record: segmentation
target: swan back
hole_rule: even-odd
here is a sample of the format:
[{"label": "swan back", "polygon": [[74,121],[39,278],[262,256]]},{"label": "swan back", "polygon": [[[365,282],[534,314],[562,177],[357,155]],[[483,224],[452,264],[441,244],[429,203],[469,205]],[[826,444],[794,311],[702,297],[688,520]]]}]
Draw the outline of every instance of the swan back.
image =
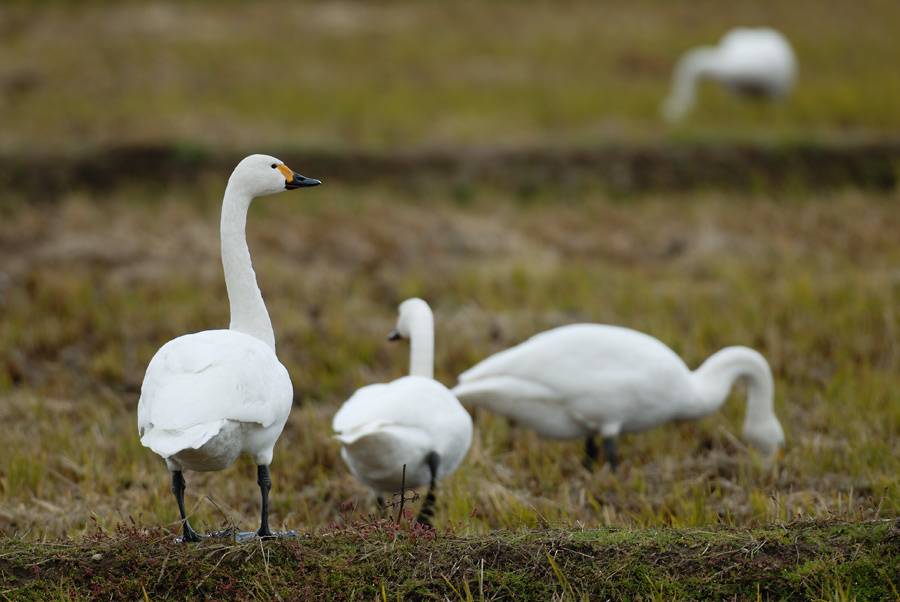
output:
[{"label": "swan back", "polygon": [[425,461],[428,452],[437,451],[440,456],[437,478],[441,479],[456,469],[469,449],[472,438],[472,418],[447,388],[433,379],[419,376],[406,376],[387,384],[369,385],[358,390],[343,405],[334,417],[332,426],[336,433],[335,438],[343,444],[342,455],[355,476],[375,490],[388,492],[400,488],[403,464],[407,465],[406,486],[415,487],[430,482],[430,471]]},{"label": "swan back", "polygon": [[790,44],[782,34],[770,28],[736,28],[727,33],[720,42],[715,63],[709,66],[709,75],[739,93],[743,92],[774,97],[782,96],[788,93],[793,85],[796,73],[796,59]]},{"label": "swan back", "polygon": [[293,389],[287,371],[269,347],[254,337],[230,330],[215,330],[186,335],[169,341],[154,355],[145,374],[138,406],[138,425],[142,443],[165,459],[184,451],[199,449],[220,432],[227,423],[245,424],[265,433],[242,442],[234,457],[242,452],[271,461],[272,448],[288,417],[292,403]]},{"label": "swan back", "polygon": [[465,405],[479,406],[521,422],[545,437],[567,439],[602,433],[606,436],[643,430],[670,420],[694,395],[688,368],[672,350],[653,337],[630,329],[600,324],[574,324],[549,330],[536,335],[519,345],[491,356],[459,376],[459,384],[452,390]]},{"label": "swan back", "polygon": [[[453,430],[458,430],[464,435],[460,443],[465,450],[471,441],[471,417],[461,406],[455,396],[442,384],[432,379],[410,375],[385,384],[375,384],[360,388],[342,406],[333,419],[333,429],[339,433],[338,440],[350,442],[388,424],[416,428],[428,433],[431,440],[437,447],[447,448],[451,446],[451,442],[459,440]],[[443,430],[443,425],[448,425],[448,430]],[[470,433],[465,436],[466,429]]]},{"label": "swan back", "polygon": [[493,355],[458,376],[461,384],[500,374],[510,374],[526,378],[532,376],[556,390],[564,390],[574,386],[597,386],[587,374],[601,372],[626,371],[652,363],[661,366],[670,366],[678,370],[688,371],[680,357],[658,339],[628,328],[601,324],[570,324],[536,334],[521,344]]}]

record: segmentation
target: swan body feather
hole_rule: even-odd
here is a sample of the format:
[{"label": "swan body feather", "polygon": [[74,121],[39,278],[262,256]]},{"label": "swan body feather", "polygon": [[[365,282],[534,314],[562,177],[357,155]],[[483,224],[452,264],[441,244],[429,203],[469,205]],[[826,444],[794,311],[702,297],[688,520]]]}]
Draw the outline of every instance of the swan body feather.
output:
[{"label": "swan body feather", "polygon": [[701,79],[709,79],[740,96],[756,96],[772,98],[787,97],[796,81],[797,60],[789,42],[779,31],[765,27],[753,28],[739,27],[731,30],[724,35],[718,46],[695,48],[685,53],[679,60],[673,73],[672,92],[663,105],[663,113],[666,118],[673,121],[683,118],[691,109],[695,101],[696,87]]},{"label": "swan body feather", "polygon": [[386,384],[374,384],[359,389],[345,402],[333,419],[333,428],[338,434],[334,436],[342,445],[342,457],[353,474],[375,492],[400,491],[405,463],[406,467],[405,487],[417,487],[429,483],[432,477],[426,458],[429,452],[435,451],[441,456],[435,479],[441,480],[457,468],[471,445],[472,423],[469,414],[447,388],[433,379],[420,376],[406,376]]},{"label": "swan body feather", "polygon": [[[287,371],[267,345],[250,335],[230,330],[213,330],[182,336],[166,343],[151,360],[144,379],[138,410],[138,423],[142,443],[167,460],[171,470],[191,469],[197,471],[223,470],[242,453],[251,454],[257,464],[270,464],[274,445],[288,418],[292,404],[293,388]],[[215,437],[226,434],[222,440],[208,446],[203,454],[196,454]]]},{"label": "swan body feather", "polygon": [[[417,487],[444,478],[456,469],[467,453],[472,441],[472,419],[457,399],[444,385],[433,379],[434,328],[432,312],[425,301],[415,298],[404,301],[400,306],[397,328],[390,338],[410,338],[410,375],[385,384],[373,384],[360,388],[346,401],[335,415],[332,425],[336,433],[335,437],[342,445],[341,455],[352,473],[377,494],[398,492],[402,486]],[[440,460],[435,466],[428,461],[433,452]],[[405,482],[402,474],[406,464]]]},{"label": "swan body feather", "polygon": [[783,431],[772,409],[772,381],[768,365],[759,353],[744,347],[726,348],[710,358],[704,366],[692,373],[678,355],[654,337],[627,328],[597,324],[572,324],[537,334],[521,344],[491,356],[459,376],[459,384],[451,390],[464,405],[481,407],[522,423],[546,438],[567,439],[596,436],[610,437],[646,430],[673,420],[692,420],[708,415],[721,405],[735,380],[742,375],[750,379],[750,396],[744,433],[766,452],[774,453],[784,440]]}]

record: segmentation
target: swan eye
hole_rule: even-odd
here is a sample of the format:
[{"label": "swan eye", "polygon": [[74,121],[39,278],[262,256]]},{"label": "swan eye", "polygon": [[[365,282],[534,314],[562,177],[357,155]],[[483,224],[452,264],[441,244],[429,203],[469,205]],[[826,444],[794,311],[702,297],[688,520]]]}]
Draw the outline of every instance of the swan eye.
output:
[{"label": "swan eye", "polygon": [[278,168],[277,167],[277,164],[273,163],[272,165],[271,163],[271,168],[274,169]]}]

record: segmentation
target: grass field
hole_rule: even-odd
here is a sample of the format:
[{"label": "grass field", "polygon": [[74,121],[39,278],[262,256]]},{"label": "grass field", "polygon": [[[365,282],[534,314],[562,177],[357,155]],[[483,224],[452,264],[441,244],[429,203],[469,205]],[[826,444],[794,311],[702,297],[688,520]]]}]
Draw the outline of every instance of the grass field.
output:
[{"label": "grass field", "polygon": [[[624,464],[617,475],[582,470],[580,443],[548,443],[487,414],[475,416],[479,434],[466,464],[443,488],[439,518],[456,522],[478,509],[472,528],[479,532],[503,526],[576,523],[622,526],[701,525],[712,521],[736,525],[854,510],[887,494],[882,511],[894,516],[900,508],[896,344],[900,213],[896,197],[844,192],[821,198],[658,197],[620,203],[601,198],[523,202],[489,191],[461,205],[435,191],[429,198],[404,197],[391,190],[352,189],[326,183],[322,188],[261,200],[251,210],[250,243],[278,337],[280,356],[293,376],[296,404],[273,465],[276,520],[292,527],[311,528],[328,523],[345,499],[370,506],[367,492],[346,473],[330,435],[330,417],[357,386],[396,378],[407,371],[408,350],[385,342],[399,301],[414,294],[431,301],[436,314],[437,378],[447,384],[474,362],[546,328],[579,320],[619,324],[651,333],[680,353],[691,366],[730,343],[754,346],[770,359],[776,379],[776,407],[788,433],[788,456],[775,465],[746,451],[737,438],[744,402],[737,392],[719,414],[701,423],[670,426],[624,439]],[[52,211],[20,209],[4,221],[6,279],[2,335],[5,412],[4,456],[12,460],[2,482],[6,531],[54,536],[78,534],[98,519],[109,526],[122,516],[153,516],[163,525],[176,519],[165,467],[137,441],[134,410],[145,365],[161,343],[182,333],[227,325],[228,311],[218,254],[216,191],[181,190],[152,201],[131,190],[106,199],[64,198]],[[250,462],[222,474],[190,476],[189,495],[200,519],[212,527],[225,519],[252,524],[258,500]]]},{"label": "grass field", "polygon": [[[603,198],[520,200],[496,191],[479,194],[462,205],[439,192],[415,198],[390,190],[326,186],[262,200],[252,207],[248,237],[275,326],[280,356],[292,375],[297,403],[275,453],[272,524],[317,533],[341,518],[341,504],[353,500],[364,514],[375,509],[369,494],[346,470],[329,435],[331,415],[356,387],[401,376],[407,370],[407,349],[386,342],[398,301],[415,294],[430,300],[436,313],[438,378],[445,383],[480,358],[546,328],[578,320],[630,325],[668,342],[693,367],[721,346],[753,345],[770,359],[776,379],[776,409],[787,433],[787,455],[775,464],[746,449],[738,438],[744,399],[736,392],[719,413],[701,422],[668,426],[622,440],[623,463],[618,472],[584,470],[580,442],[548,442],[485,413],[476,414],[477,437],[464,465],[440,486],[438,525],[466,523],[466,536],[483,536],[498,528],[700,528],[712,525],[752,528],[803,518],[888,518],[900,515],[896,341],[900,211],[895,193],[881,196],[849,191],[813,198],[748,198],[713,194],[651,197],[623,202]],[[134,410],[144,369],[157,346],[178,334],[228,324],[216,237],[219,186],[206,190],[172,190],[159,200],[134,189],[98,199],[73,195],[54,206],[14,210],[2,223],[4,279],[2,326],[3,419],[0,526],[6,534],[31,539],[86,537],[99,526],[110,533],[128,517],[177,530],[177,513],[164,463],[138,443]],[[251,461],[217,474],[188,474],[188,498],[196,525],[208,531],[230,523],[249,530],[258,518],[258,493]]]},{"label": "grass field", "polygon": [[[422,179],[398,166],[381,178],[351,180],[295,157],[444,150],[459,156],[494,148],[539,149],[546,155],[602,147],[808,143],[850,148],[861,140],[895,140],[900,127],[900,48],[894,32],[900,5],[888,0],[724,4],[715,2],[394,2],[379,3],[49,3],[39,11],[23,0],[0,6],[0,164],[51,155],[60,163],[38,163],[48,174],[81,157],[113,148],[167,145],[190,152],[275,152],[292,167],[326,185],[256,201],[249,214],[248,239],[283,361],[295,386],[295,407],[274,453],[272,528],[300,530],[304,538],[269,549],[204,543],[196,555],[167,547],[178,517],[165,464],[138,441],[135,409],[146,364],[161,344],[178,335],[229,324],[218,239],[219,204],[228,173],[202,169],[167,180],[138,162],[109,187],[78,180],[50,199],[33,185],[0,191],[0,520],[0,599],[88,600],[125,592],[133,598],[183,599],[184,575],[208,577],[188,593],[247,600],[310,595],[277,587],[294,570],[349,599],[420,597],[459,599],[586,599],[593,595],[650,600],[736,597],[758,599],[886,599],[900,587],[884,560],[899,558],[900,476],[900,193],[895,185],[880,190],[792,185],[617,193],[595,182],[460,180],[437,171]],[[649,333],[671,346],[693,368],[724,345],[748,344],[769,358],[776,381],[775,409],[787,433],[787,454],[777,461],[761,457],[739,440],[745,402],[741,385],[713,417],[622,438],[619,471],[583,469],[581,442],[550,442],[482,411],[475,414],[475,440],[464,464],[440,486],[436,520],[451,531],[430,543],[361,542],[346,503],[365,515],[375,509],[369,493],[345,469],[329,426],[336,409],[358,386],[398,378],[408,370],[408,346],[386,343],[400,300],[423,296],[436,312],[436,378],[447,385],[474,362],[550,327],[582,321],[618,324]],[[665,126],[657,114],[675,58],[690,45],[712,42],[735,22],[776,24],[794,41],[802,65],[797,94],[785,106],[742,105],[706,87],[698,111],[680,126]],[[253,529],[259,513],[255,468],[245,459],[220,474],[185,474],[194,527]],[[721,584],[723,566],[689,564],[704,549],[738,557],[732,591]],[[100,571],[85,560],[101,553],[104,579],[65,585],[67,571]],[[535,567],[542,584],[513,588],[517,562]],[[426,551],[439,568],[429,580],[400,559],[422,562]],[[606,554],[616,561],[599,566],[577,559]],[[257,573],[222,572],[240,559]],[[747,565],[761,549],[770,567]],[[352,561],[364,567],[348,578],[341,567]],[[633,584],[614,592],[599,583]]]}]

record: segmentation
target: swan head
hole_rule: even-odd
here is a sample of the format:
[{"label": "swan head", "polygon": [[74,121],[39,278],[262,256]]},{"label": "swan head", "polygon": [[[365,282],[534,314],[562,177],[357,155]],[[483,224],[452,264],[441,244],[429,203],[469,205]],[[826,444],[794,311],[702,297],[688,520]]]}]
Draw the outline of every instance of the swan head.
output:
[{"label": "swan head", "polygon": [[432,312],[427,302],[419,298],[410,298],[400,304],[398,311],[398,319],[395,329],[389,334],[388,339],[392,341],[403,339],[409,339],[416,324],[420,323],[424,320],[429,322],[433,321]]},{"label": "swan head", "polygon": [[773,414],[760,421],[745,421],[743,432],[744,439],[765,454],[780,457],[784,454],[785,440],[784,432],[781,425],[777,418]]},{"label": "swan head", "polygon": [[285,166],[283,162],[274,157],[262,154],[254,154],[243,159],[236,167],[229,180],[229,187],[238,188],[252,198],[260,196],[270,195],[286,190],[315,186],[322,184],[320,180],[305,177]]}]

